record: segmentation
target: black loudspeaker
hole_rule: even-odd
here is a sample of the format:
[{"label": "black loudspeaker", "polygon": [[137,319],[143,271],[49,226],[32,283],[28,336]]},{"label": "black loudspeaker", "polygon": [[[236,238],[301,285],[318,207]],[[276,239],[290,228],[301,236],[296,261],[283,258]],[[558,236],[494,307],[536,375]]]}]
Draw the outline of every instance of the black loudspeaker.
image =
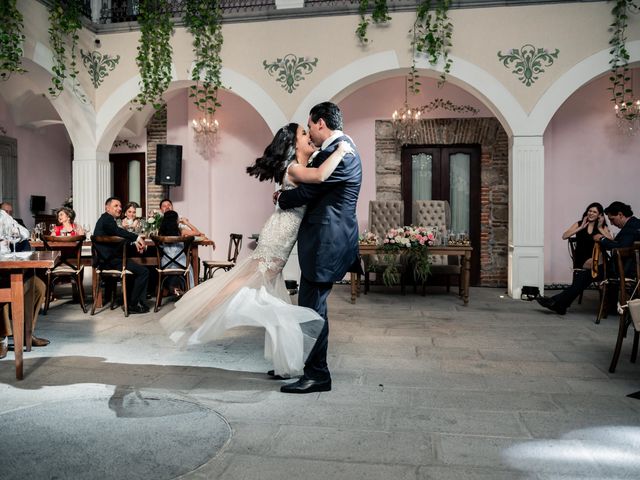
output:
[{"label": "black loudspeaker", "polygon": [[46,197],[44,196],[31,195],[30,200],[30,208],[31,212],[35,214],[41,212],[45,210]]},{"label": "black loudspeaker", "polygon": [[180,186],[181,182],[182,145],[157,144],[155,185],[159,185]]}]

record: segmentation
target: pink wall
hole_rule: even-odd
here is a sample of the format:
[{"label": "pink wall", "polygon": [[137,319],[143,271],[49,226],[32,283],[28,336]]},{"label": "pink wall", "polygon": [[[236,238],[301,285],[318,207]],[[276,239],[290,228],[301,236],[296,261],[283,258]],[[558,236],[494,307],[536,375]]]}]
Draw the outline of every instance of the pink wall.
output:
[{"label": "pink wall", "polygon": [[61,206],[71,192],[71,148],[65,127],[61,125],[54,125],[37,129],[19,127],[15,125],[4,101],[0,98],[0,125],[7,131],[6,136],[17,139],[18,167],[18,204],[14,206],[15,215],[22,218],[28,227],[32,227],[34,222],[30,209],[30,195],[41,195],[46,196],[46,213]]},{"label": "pink wall", "polygon": [[636,214],[640,213],[640,197],[638,186],[640,175],[640,163],[637,158],[640,151],[640,136],[630,137],[620,134],[617,127],[609,92],[607,75],[594,80],[577,91],[563,104],[552,119],[544,135],[545,157],[545,205],[544,209],[545,249],[545,283],[571,282],[571,266],[566,242],[561,239],[562,234],[573,222],[577,221],[589,203],[598,201],[606,208],[613,200],[619,200],[631,205]]},{"label": "pink wall", "polygon": [[193,118],[199,115],[184,89],[170,101],[168,107],[168,142],[183,144],[183,186],[170,190],[176,211],[187,217],[217,244],[215,255],[210,251],[201,253],[205,257],[225,258],[230,233],[241,233],[246,236],[241,258],[250,253],[248,236],[258,232],[274,208],[271,200],[274,184],[259,181],[247,175],[245,169],[260,155],[273,136],[264,121],[248,103],[230,92],[222,92],[220,99],[223,106],[215,117],[220,122],[221,128],[218,141],[212,151],[204,152],[195,141],[192,129],[188,126]]}]

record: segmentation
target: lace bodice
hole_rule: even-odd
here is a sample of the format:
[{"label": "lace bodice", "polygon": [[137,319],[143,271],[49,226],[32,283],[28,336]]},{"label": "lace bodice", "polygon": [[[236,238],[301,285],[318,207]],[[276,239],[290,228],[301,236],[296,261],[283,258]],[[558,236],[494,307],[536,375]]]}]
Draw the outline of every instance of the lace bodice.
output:
[{"label": "lace bodice", "polygon": [[[276,210],[266,222],[260,234],[257,248],[250,257],[260,261],[258,268],[264,273],[268,270],[282,270],[296,242],[299,228],[306,209],[305,206],[287,210],[283,210],[276,206]],[[286,191],[297,187],[289,181],[288,176],[285,174],[283,181],[283,186]]]}]

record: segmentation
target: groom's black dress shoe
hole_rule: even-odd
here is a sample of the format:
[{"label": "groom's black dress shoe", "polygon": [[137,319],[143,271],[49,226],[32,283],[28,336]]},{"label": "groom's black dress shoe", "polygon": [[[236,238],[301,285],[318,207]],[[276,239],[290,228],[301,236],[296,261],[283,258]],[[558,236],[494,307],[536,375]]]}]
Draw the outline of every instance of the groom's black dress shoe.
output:
[{"label": "groom's black dress shoe", "polygon": [[552,298],[541,296],[537,297],[536,296],[536,300],[540,305],[557,313],[560,315],[566,315],[566,308],[562,307]]},{"label": "groom's black dress shoe", "polygon": [[287,380],[291,378],[291,377],[287,375],[283,376],[279,375],[276,375],[274,370],[269,370],[267,373],[268,376],[275,380]]},{"label": "groom's black dress shoe", "polygon": [[132,306],[128,308],[129,313],[138,314],[144,314],[149,312],[151,310],[145,305],[141,304],[137,304]]},{"label": "groom's black dress shoe", "polygon": [[331,379],[323,380],[314,380],[303,376],[296,382],[282,386],[280,390],[283,393],[306,394],[316,392],[331,391]]}]

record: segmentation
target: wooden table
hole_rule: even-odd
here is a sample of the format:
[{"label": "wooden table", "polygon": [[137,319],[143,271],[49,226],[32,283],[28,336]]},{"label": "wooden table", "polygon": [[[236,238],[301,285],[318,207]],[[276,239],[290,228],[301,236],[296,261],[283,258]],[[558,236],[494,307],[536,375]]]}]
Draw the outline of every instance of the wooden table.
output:
[{"label": "wooden table", "polygon": [[[456,256],[460,257],[461,271],[462,298],[465,306],[467,306],[469,301],[470,268],[471,266],[471,254],[473,250],[472,246],[452,245],[450,246],[433,246],[429,247],[429,254],[436,255]],[[355,304],[360,288],[360,275],[352,271],[351,276],[351,302]],[[378,253],[378,246],[372,245],[361,244],[359,250],[361,256],[374,254]]]},{"label": "wooden table", "polygon": [[[23,380],[23,346],[26,339],[26,350],[31,352],[32,340],[32,316],[33,312],[31,308],[25,308],[24,297],[24,278],[27,271],[42,268],[53,268],[60,257],[60,252],[44,251],[30,252],[29,257],[14,259],[7,255],[0,257],[0,273],[8,273],[10,277],[10,287],[0,289],[0,303],[11,303],[12,315],[12,326],[14,341],[14,349],[16,369],[16,380]],[[31,289],[29,298],[33,299],[33,289]]]}]

